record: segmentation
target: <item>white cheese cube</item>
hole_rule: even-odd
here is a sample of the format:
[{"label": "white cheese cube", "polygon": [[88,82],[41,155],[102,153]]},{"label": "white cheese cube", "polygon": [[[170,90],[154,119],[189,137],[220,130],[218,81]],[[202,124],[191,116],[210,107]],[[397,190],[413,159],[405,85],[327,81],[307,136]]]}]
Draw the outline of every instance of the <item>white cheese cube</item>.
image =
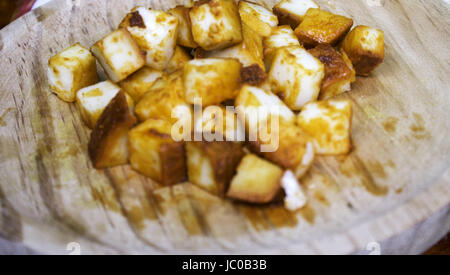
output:
[{"label": "white cheese cube", "polygon": [[167,12],[149,9],[141,7],[137,7],[129,14],[125,18],[119,26],[128,30],[133,38],[137,43],[142,51],[146,52],[146,64],[150,67],[159,70],[164,70],[174,53],[178,34],[178,18]]},{"label": "white cheese cube", "polygon": [[142,52],[127,30],[122,28],[115,31],[93,45],[91,50],[98,60],[104,69],[110,80],[116,83],[122,81],[145,65],[145,60]]},{"label": "white cheese cube", "polygon": [[269,74],[269,81],[272,87],[273,92],[279,95],[292,110],[301,110],[304,105],[310,102],[317,100],[321,89],[321,84],[325,74],[324,65],[307,51],[300,47],[291,46],[278,49],[275,55]]},{"label": "white cheese cube", "polygon": [[327,155],[338,155],[350,153],[351,145],[352,108],[352,102],[349,100],[330,100],[326,101],[316,102],[307,104],[299,115],[297,121],[298,125],[306,131],[312,138],[315,148],[316,154]]},{"label": "white cheese cube", "polygon": [[76,99],[76,92],[83,88],[94,84],[98,82],[98,79],[95,59],[89,51],[78,43],[66,49],[49,59],[48,66],[48,80],[50,89],[57,94],[60,99],[67,102],[74,102]]}]

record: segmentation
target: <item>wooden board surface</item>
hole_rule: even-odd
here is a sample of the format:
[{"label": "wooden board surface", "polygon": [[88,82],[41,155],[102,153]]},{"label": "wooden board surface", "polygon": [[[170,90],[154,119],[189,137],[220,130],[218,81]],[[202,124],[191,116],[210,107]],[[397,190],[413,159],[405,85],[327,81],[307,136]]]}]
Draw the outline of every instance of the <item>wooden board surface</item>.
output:
[{"label": "wooden board surface", "polygon": [[[320,157],[303,183],[309,199],[308,207],[296,213],[290,213],[279,207],[253,207],[223,201],[189,184],[161,189],[158,184],[134,172],[128,166],[100,171],[94,170],[87,156],[87,145],[90,132],[83,124],[76,106],[64,103],[48,91],[45,71],[48,58],[64,48],[76,42],[89,46],[115,28],[127,11],[136,5],[167,9],[184,1],[57,0],[26,15],[0,31],[0,174],[0,235],[43,253],[66,253],[67,243],[79,242],[83,253],[296,253],[369,253],[366,249],[369,242],[379,242],[383,253],[420,253],[450,230],[450,115],[448,109],[450,98],[449,84],[450,8],[444,1],[385,0],[382,7],[371,7],[366,0],[336,1],[318,1],[324,9],[354,18],[355,22],[384,29],[386,38],[386,60],[370,78],[358,78],[351,93],[343,96],[354,101],[353,152],[347,157]],[[264,1],[269,6],[276,1]]]}]

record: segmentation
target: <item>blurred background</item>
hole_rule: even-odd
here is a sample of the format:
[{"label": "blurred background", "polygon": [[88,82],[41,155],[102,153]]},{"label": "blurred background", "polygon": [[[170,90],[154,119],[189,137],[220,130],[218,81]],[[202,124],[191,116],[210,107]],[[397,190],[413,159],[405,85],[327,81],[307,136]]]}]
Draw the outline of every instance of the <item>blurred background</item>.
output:
[{"label": "blurred background", "polygon": [[[0,0],[0,29],[7,25],[14,20],[19,17],[26,13],[32,9],[44,4],[51,0]],[[434,247],[424,254],[433,255],[450,255],[450,234]]]}]

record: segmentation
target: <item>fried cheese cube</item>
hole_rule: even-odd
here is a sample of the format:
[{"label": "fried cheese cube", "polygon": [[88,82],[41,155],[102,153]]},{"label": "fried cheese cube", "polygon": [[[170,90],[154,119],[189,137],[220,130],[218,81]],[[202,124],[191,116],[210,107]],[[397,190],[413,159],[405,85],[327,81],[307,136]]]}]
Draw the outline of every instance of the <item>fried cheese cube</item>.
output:
[{"label": "fried cheese cube", "polygon": [[210,0],[197,2],[190,12],[190,16],[192,24],[192,32],[194,40],[200,47],[207,51],[224,49],[224,48],[232,46],[241,42],[243,38],[242,37],[241,23],[237,5],[234,0]]},{"label": "fried cheese cube", "polygon": [[143,54],[134,40],[126,29],[118,29],[93,45],[91,51],[102,66],[110,80],[116,83],[122,81],[145,65],[145,59]]},{"label": "fried cheese cube", "polygon": [[309,9],[306,14],[304,19],[300,25],[295,30],[296,35],[304,46],[310,48],[323,43],[335,46],[350,30],[353,24],[353,20],[349,18],[318,9]]},{"label": "fried cheese cube", "polygon": [[67,102],[74,102],[76,99],[76,93],[81,89],[94,84],[98,82],[98,78],[95,58],[89,51],[78,43],[66,49],[49,59],[48,64],[48,71],[47,71],[49,86],[51,91],[55,92],[60,99]]},{"label": "fried cheese cube", "polygon": [[249,27],[243,23],[242,27],[243,37],[243,42],[239,44],[220,51],[213,51],[205,53],[204,57],[209,58],[233,58],[239,60],[245,67],[255,65],[253,64],[259,65],[263,72],[265,72],[265,68],[263,58],[264,58],[262,37]]},{"label": "fried cheese cube", "polygon": [[191,60],[192,59],[188,53],[182,48],[178,46],[176,48],[173,56],[169,62],[165,71],[165,72],[170,74],[176,71],[183,69],[185,64]]},{"label": "fried cheese cube", "polygon": [[139,102],[142,97],[150,90],[157,80],[161,79],[165,74],[161,71],[153,69],[146,66],[141,69],[133,74],[123,81],[119,82],[119,86],[129,95],[130,95],[135,102]]},{"label": "fried cheese cube", "polygon": [[351,83],[355,82],[355,71],[345,52],[340,53],[328,44],[321,44],[310,50],[308,52],[321,61],[325,67],[325,76],[323,80],[319,97],[319,100],[326,100],[351,90]]},{"label": "fried cheese cube", "polygon": [[198,46],[196,42],[194,41],[192,33],[192,25],[191,20],[189,14],[191,8],[184,6],[178,6],[167,11],[178,18],[179,25],[178,26],[178,32],[177,43],[182,46],[190,48],[197,48]]},{"label": "fried cheese cube", "polygon": [[235,174],[237,167],[244,155],[243,147],[242,143],[213,141],[213,142],[202,141],[200,142],[187,142],[186,147],[188,174],[190,182],[218,196],[224,196],[231,180]]},{"label": "fried cheese cube", "polygon": [[164,70],[172,57],[174,53],[178,34],[178,18],[167,12],[149,9],[142,7],[137,7],[130,12],[119,25],[120,28],[126,28],[137,43],[140,49],[146,53],[146,64],[150,67],[159,70]]},{"label": "fried cheese cube", "polygon": [[346,53],[352,62],[357,75],[367,76],[378,66],[383,62],[385,54],[384,43],[384,31],[365,26],[357,26],[347,35],[341,45],[341,49]]},{"label": "fried cheese cube", "polygon": [[303,20],[307,12],[310,8],[314,8],[319,9],[319,5],[313,0],[283,0],[273,7],[273,11],[278,17],[280,25],[289,25],[294,30]]},{"label": "fried cheese cube", "polygon": [[106,108],[92,132],[88,147],[89,155],[95,168],[100,169],[127,164],[129,159],[128,142],[128,131],[133,127],[136,122],[136,120],[129,108],[125,93],[121,91],[113,98]]},{"label": "fried cheese cube", "polygon": [[241,19],[242,23],[245,24],[255,31],[257,34],[263,37],[268,37],[272,32],[273,28],[278,25],[278,18],[270,11],[261,5],[246,1],[239,1],[239,12]]},{"label": "fried cheese cube", "polygon": [[277,49],[284,47],[295,46],[301,47],[301,46],[291,27],[287,26],[277,26],[273,31],[271,35],[263,40],[264,54],[264,58],[266,69],[266,71],[269,71],[275,55]]},{"label": "fried cheese cube", "polygon": [[352,102],[349,100],[329,100],[327,101],[316,102],[307,104],[298,116],[297,121],[298,125],[308,133],[312,138],[315,148],[316,153],[322,155],[340,155],[349,153],[351,146],[352,108]]},{"label": "fried cheese cube", "polygon": [[248,85],[244,85],[240,90],[238,96],[236,97],[235,104],[240,119],[245,123],[247,131],[258,128],[260,123],[266,123],[270,117],[275,117],[287,123],[295,123],[295,115],[276,95],[271,92],[258,87]]},{"label": "fried cheese cube", "polygon": [[232,180],[227,193],[227,197],[236,200],[250,203],[261,204],[266,204],[272,202],[280,194],[281,188],[281,180],[283,176],[283,170],[279,167],[253,154],[248,154],[243,158],[238,167],[236,176]]},{"label": "fried cheese cube", "polygon": [[260,124],[258,130],[258,135],[256,135],[256,140],[249,140],[249,149],[256,154],[259,154],[268,160],[278,165],[284,169],[293,171],[296,177],[299,179],[305,175],[314,162],[315,154],[314,146],[310,136],[303,129],[292,123],[286,123],[281,120],[274,124],[270,122]]},{"label": "fried cheese cube", "polygon": [[162,119],[173,122],[172,112],[176,110],[177,107],[182,108],[190,114],[191,106],[184,101],[184,91],[182,71],[178,71],[157,81],[151,89],[142,98],[136,106],[135,111],[140,121],[144,121],[150,118],[158,119]]},{"label": "fried cheese cube", "polygon": [[234,59],[217,59],[210,58],[206,59],[197,59],[189,61],[184,68],[184,76],[185,100],[190,104],[197,104],[195,99],[201,99],[203,106],[217,105],[226,100],[233,99],[235,98],[239,88],[241,80],[241,70],[242,66],[240,62]]},{"label": "fried cheese cube", "polygon": [[287,105],[287,106],[296,111],[301,110],[303,106],[309,102],[316,101],[318,98],[322,81],[325,75],[324,65],[307,51],[301,47],[295,46],[278,49],[273,60],[269,74],[269,80],[273,92],[279,95]]},{"label": "fried cheese cube", "polygon": [[[207,141],[213,141],[213,139],[219,138],[226,141],[239,142],[244,142],[246,137],[245,126],[238,118],[237,112],[223,106],[211,106],[202,110],[202,114],[195,117],[194,122],[194,132],[202,135],[203,138]],[[211,134],[211,138],[205,137],[205,133]],[[220,139],[215,141],[221,141]]]},{"label": "fried cheese cube", "polygon": [[129,140],[130,160],[132,168],[146,176],[147,176],[163,185],[168,186],[183,182],[187,179],[186,173],[185,150],[183,142],[176,142],[172,139],[171,132],[172,124],[164,120],[150,119],[136,127],[129,132]]},{"label": "fried cheese cube", "polygon": [[87,87],[82,89],[77,92],[76,102],[82,118],[85,123],[89,128],[93,129],[101,115],[112,99],[116,97],[120,90],[120,87],[110,81],[105,81],[92,86]]}]

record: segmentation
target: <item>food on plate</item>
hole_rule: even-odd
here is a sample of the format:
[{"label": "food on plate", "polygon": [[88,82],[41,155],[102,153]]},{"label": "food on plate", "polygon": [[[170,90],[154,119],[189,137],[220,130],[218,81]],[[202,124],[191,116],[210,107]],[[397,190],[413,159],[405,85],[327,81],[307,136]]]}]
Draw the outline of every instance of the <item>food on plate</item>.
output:
[{"label": "food on plate", "polygon": [[239,12],[242,23],[249,27],[259,35],[263,37],[270,36],[274,27],[278,26],[278,18],[272,12],[261,5],[247,1],[239,1]]},{"label": "food on plate", "polygon": [[384,32],[381,30],[365,26],[357,26],[347,35],[342,43],[341,48],[349,57],[356,71],[356,75],[366,76],[370,75],[371,72],[383,62],[385,54],[384,43]]},{"label": "food on plate", "polygon": [[115,83],[122,81],[145,65],[145,58],[143,52],[139,49],[138,45],[127,30],[123,28],[120,28],[105,37],[96,43],[91,48],[92,52],[102,66],[110,80]]},{"label": "food on plate", "polygon": [[129,142],[130,162],[133,169],[166,186],[184,182],[186,178],[185,146],[184,142],[177,142],[172,139],[171,132],[172,124],[164,120],[158,119],[149,119],[136,127],[129,132]]},{"label": "food on plate", "polygon": [[[105,81],[82,89],[77,92],[76,101],[79,110],[82,118],[84,122],[89,128],[93,129],[103,112],[110,102],[119,92],[121,90],[120,87],[110,81]],[[133,107],[134,103],[132,99],[126,93],[125,95],[128,103],[130,107]]]},{"label": "food on plate", "polygon": [[234,0],[211,0],[207,1],[198,1],[190,11],[190,17],[192,24],[192,32],[194,40],[200,47],[207,51],[224,49],[224,48],[232,46],[241,42],[243,38],[242,36],[241,23],[237,5]]},{"label": "food on plate", "polygon": [[320,155],[341,155],[349,153],[351,148],[351,138],[350,140],[352,121],[352,102],[349,100],[330,100],[326,101],[314,102],[306,105],[298,116],[297,121],[298,125],[308,133],[312,138],[316,153]]},{"label": "food on plate", "polygon": [[325,43],[327,44],[336,45],[350,30],[353,25],[353,20],[344,16],[338,15],[319,9],[309,9],[306,14],[302,22],[295,30],[296,35],[305,47],[313,47],[319,44]]},{"label": "food on plate", "polygon": [[303,20],[307,12],[311,8],[315,8],[320,9],[319,5],[313,0],[283,0],[275,5],[273,9],[274,13],[278,16],[280,25],[289,25],[294,30]]},{"label": "food on plate", "polygon": [[325,75],[325,71],[324,64],[318,59],[313,56],[304,49],[297,46],[291,46],[278,49],[275,54],[269,74],[269,81],[272,87],[273,92],[279,95],[288,106],[293,110],[297,111],[301,110],[304,105],[318,99],[322,81]]},{"label": "food on plate", "polygon": [[153,86],[142,98],[136,106],[136,114],[140,121],[144,121],[150,118],[157,118],[164,119],[168,121],[172,121],[172,114],[176,109],[177,107],[190,113],[191,107],[184,99],[183,76],[182,71],[179,71],[158,80]]},{"label": "food on plate", "polygon": [[[384,59],[384,33],[380,30],[360,25],[352,30],[353,19],[323,10],[313,0],[282,0],[269,11],[266,5],[243,0],[200,0],[184,6],[177,6],[166,11],[137,7],[127,13],[117,29],[93,45],[90,52],[78,43],[49,59],[48,68],[49,87],[63,101],[76,103],[83,121],[92,131],[87,151],[94,167],[98,169],[130,164],[131,168],[155,181],[155,186],[173,186],[188,181],[210,193],[234,201],[254,204],[283,203],[286,210],[295,211],[306,207],[311,190],[303,190],[301,182],[311,168],[317,156],[334,156],[350,154],[353,111],[352,101],[343,99],[358,75],[368,76]],[[99,82],[95,58],[102,65],[108,79]]]},{"label": "food on plate", "polygon": [[235,98],[241,81],[241,72],[242,64],[238,61],[234,59],[226,59],[209,58],[205,59],[197,59],[189,61],[184,68],[184,78],[185,100],[191,104],[199,104],[194,101],[201,98],[203,106],[207,106],[219,104],[224,101]]},{"label": "food on plate", "polygon": [[283,174],[283,169],[273,164],[266,160],[262,159],[255,155],[247,154],[242,160],[237,168],[237,173],[233,178],[227,193],[227,197],[236,200],[260,204],[266,204],[271,202],[281,193],[281,181]]},{"label": "food on plate", "polygon": [[119,86],[129,95],[130,95],[135,102],[139,102],[139,101],[151,88],[155,83],[158,80],[166,75],[161,71],[153,69],[146,66],[141,69],[133,74],[123,81],[119,82]]},{"label": "food on plate", "polygon": [[339,52],[328,44],[321,44],[310,50],[308,52],[321,61],[325,67],[325,76],[323,80],[319,97],[320,100],[326,100],[351,90],[351,84],[356,81],[355,75],[355,71],[351,62],[345,52]]},{"label": "food on plate", "polygon": [[269,71],[274,57],[277,49],[284,47],[295,46],[301,46],[291,27],[287,26],[279,26],[274,28],[272,33],[269,37],[265,38],[263,42],[264,48],[264,55],[266,70]]},{"label": "food on plate", "polygon": [[229,183],[235,174],[237,166],[244,155],[243,146],[241,143],[233,142],[226,142],[214,141],[212,142],[204,141],[198,142],[186,142],[186,157],[187,161],[188,175],[190,182],[216,195],[224,196],[228,188]]},{"label": "food on plate", "polygon": [[197,48],[198,46],[193,37],[192,32],[192,25],[191,20],[189,15],[191,8],[183,6],[178,6],[167,11],[178,18],[178,30],[177,43],[181,46],[191,48]]},{"label": "food on plate", "polygon": [[167,12],[149,9],[142,7],[136,7],[123,19],[118,28],[126,28],[137,43],[140,49],[144,52],[146,60],[146,65],[157,70],[165,70],[174,53],[178,34],[178,18]]},{"label": "food on plate", "polygon": [[50,89],[62,100],[70,103],[76,101],[76,94],[79,90],[88,86],[96,84],[98,82],[98,78],[96,64],[96,60],[89,51],[78,43],[62,51],[48,60],[48,80]]},{"label": "food on plate", "polygon": [[110,102],[102,114],[98,122],[92,132],[88,148],[89,148],[89,155],[95,168],[100,169],[127,164],[129,155],[128,152],[128,132],[133,127],[136,122],[136,120],[130,109],[124,92],[120,91]]}]

